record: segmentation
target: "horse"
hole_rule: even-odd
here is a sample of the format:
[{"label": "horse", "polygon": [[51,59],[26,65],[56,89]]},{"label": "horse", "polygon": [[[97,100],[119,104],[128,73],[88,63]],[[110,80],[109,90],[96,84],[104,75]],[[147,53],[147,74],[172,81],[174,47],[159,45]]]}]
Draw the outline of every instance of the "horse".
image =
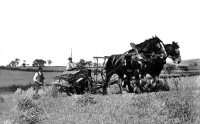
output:
[{"label": "horse", "polygon": [[[124,81],[124,86],[128,84],[129,92],[133,92],[133,88],[130,85],[130,81],[133,76],[135,76],[136,84],[140,80],[139,77],[139,70],[142,70],[143,62],[140,61],[142,60],[137,60],[137,55],[139,54],[135,54],[135,51],[131,49],[123,54],[111,55],[108,59],[105,67],[106,75],[106,79],[104,83],[103,84],[103,94],[106,94],[107,92],[107,87],[111,77],[113,74],[117,74],[119,78],[118,83],[121,92],[122,90],[121,82]],[[153,37],[141,43],[136,45],[136,47],[139,53],[141,53],[146,54],[146,58],[150,55],[153,53],[157,54],[161,54],[163,57],[167,56],[165,49],[161,40],[157,37]],[[125,62],[123,61],[128,60]],[[147,59],[145,59],[145,60],[146,61]],[[126,76],[125,78],[123,77]]]},{"label": "horse", "polygon": [[[106,73],[106,77],[105,81],[103,85],[103,94],[107,94],[106,87],[107,89],[108,83],[109,82],[111,77],[113,76],[111,75],[117,74],[119,78],[117,85],[118,83],[120,90],[121,94],[122,93],[122,89],[121,82],[125,79],[124,77],[125,74],[127,77],[126,79],[128,79],[132,77],[134,75],[136,75],[137,71],[137,70],[139,67],[139,63],[137,61],[133,60],[131,55],[127,57],[131,57],[131,59],[132,60],[127,63],[131,62],[130,63],[132,64],[126,66],[124,63],[124,61],[125,55],[121,54],[114,54],[116,55],[112,55],[108,58],[105,69]],[[131,92],[133,90],[129,82],[128,87]]]},{"label": "horse", "polygon": [[[181,58],[178,42],[174,42],[173,40],[172,44],[163,44],[165,51],[166,51],[166,55],[158,54],[148,54],[145,56],[149,56],[151,58],[151,62],[150,60],[149,63],[146,64],[144,68],[140,71],[141,73],[141,77],[143,80],[147,73],[148,74],[153,78],[153,84],[154,88],[152,89],[157,90],[159,89],[156,89],[156,86],[159,82],[159,78],[158,78],[163,68],[166,63],[166,60],[168,57],[172,59],[175,64],[179,64],[181,62]],[[138,51],[145,54],[142,50],[142,47],[140,45],[136,45],[136,46],[138,49]],[[166,88],[166,90],[169,90],[169,88]]]},{"label": "horse", "polygon": [[178,42],[174,42],[173,40],[172,44],[168,44],[164,45],[165,48],[167,53],[167,57],[171,58],[172,59],[174,63],[179,64],[181,61],[181,57],[179,47],[180,49]]}]

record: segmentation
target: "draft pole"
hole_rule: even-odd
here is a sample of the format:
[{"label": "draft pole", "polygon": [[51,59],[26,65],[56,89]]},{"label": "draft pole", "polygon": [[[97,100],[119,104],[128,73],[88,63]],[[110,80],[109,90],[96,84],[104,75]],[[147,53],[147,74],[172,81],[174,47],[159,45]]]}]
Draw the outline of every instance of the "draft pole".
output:
[{"label": "draft pole", "polygon": [[72,57],[72,47],[71,49],[71,59]]},{"label": "draft pole", "polygon": [[[97,60],[97,67],[96,72],[98,69],[98,58],[96,58]],[[96,76],[96,82],[97,80],[97,74]]]}]

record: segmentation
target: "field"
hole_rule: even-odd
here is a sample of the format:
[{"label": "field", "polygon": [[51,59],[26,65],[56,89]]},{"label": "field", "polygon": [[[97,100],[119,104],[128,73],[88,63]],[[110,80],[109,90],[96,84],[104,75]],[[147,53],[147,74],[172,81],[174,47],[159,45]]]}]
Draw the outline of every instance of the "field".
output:
[{"label": "field", "polygon": [[[4,86],[17,85],[25,85],[31,83],[33,83],[33,77],[35,73],[35,72],[18,71],[6,70],[0,70],[0,87]],[[46,79],[45,78],[45,83],[49,83],[53,81],[52,78],[61,74],[63,72],[44,72],[44,75]]]},{"label": "field", "polygon": [[[142,94],[133,94],[124,92],[123,94],[116,94],[118,87],[114,85],[109,87],[109,94],[104,96],[100,95],[93,95],[89,94],[81,95],[74,95],[70,97],[64,94],[60,94],[56,95],[52,92],[51,87],[48,87],[44,90],[40,90],[39,93],[41,98],[37,99],[33,97],[33,91],[31,88],[27,91],[19,91],[14,93],[8,94],[0,94],[0,124],[10,124],[14,123],[23,124],[35,124],[39,123],[46,124],[155,124],[161,124],[159,123],[168,124],[179,124],[186,123],[184,124],[196,123],[196,124],[200,123],[200,95],[199,91],[200,83],[200,76],[192,76],[190,77],[182,77],[178,82],[178,89],[175,87],[173,78],[167,79],[167,81],[170,85],[171,91],[167,92],[146,93]],[[25,75],[19,72],[1,72],[1,79],[2,86],[15,83],[27,82],[32,81],[33,72],[28,73]],[[45,77],[49,78],[47,82],[51,81],[52,76],[60,75],[60,72],[54,72],[52,73],[46,72]],[[16,76],[8,76],[12,74]],[[9,83],[5,82],[9,81]]]}]

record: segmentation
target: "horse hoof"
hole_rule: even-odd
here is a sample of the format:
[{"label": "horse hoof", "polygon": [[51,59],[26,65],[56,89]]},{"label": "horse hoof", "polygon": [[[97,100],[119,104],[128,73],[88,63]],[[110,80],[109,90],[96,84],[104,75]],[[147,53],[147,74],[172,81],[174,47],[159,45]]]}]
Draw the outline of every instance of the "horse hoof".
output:
[{"label": "horse hoof", "polygon": [[107,91],[106,93],[105,91],[101,94],[106,95],[107,95]]},{"label": "horse hoof", "polygon": [[65,93],[69,96],[73,96],[69,93]]}]

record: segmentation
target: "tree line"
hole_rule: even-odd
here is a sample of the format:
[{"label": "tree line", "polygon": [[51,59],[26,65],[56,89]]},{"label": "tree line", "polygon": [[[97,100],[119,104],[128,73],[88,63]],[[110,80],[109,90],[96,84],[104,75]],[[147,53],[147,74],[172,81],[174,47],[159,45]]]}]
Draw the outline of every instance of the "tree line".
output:
[{"label": "tree line", "polygon": [[[180,70],[182,72],[187,72],[191,69],[188,68],[190,68],[194,65],[190,66],[192,65],[181,65],[177,66],[173,64],[169,64],[167,63],[164,68],[164,71],[169,74],[167,75],[170,75],[173,71],[178,70]],[[198,66],[197,62],[196,64],[195,62],[194,66]]]},{"label": "tree line", "polygon": [[[36,67],[40,67],[38,66],[42,67],[46,66],[44,65],[46,64],[50,65],[49,66],[53,63],[52,60],[46,60],[46,61],[42,59],[36,59],[33,61],[31,66]],[[6,66],[9,67],[14,67],[22,66],[24,67],[29,66],[31,65],[27,64],[26,60],[23,60],[22,64],[20,65],[19,66],[20,60],[21,59],[17,58],[13,60]],[[84,67],[82,66],[86,67],[84,66],[91,67],[93,65],[94,65],[96,64],[91,62],[93,61],[85,61],[84,59],[80,59],[79,63],[78,61],[77,64],[79,67]]]},{"label": "tree line", "polygon": [[[47,64],[50,66],[52,64],[52,60],[46,60],[46,61],[42,59],[36,59],[32,62],[32,66],[35,67],[40,67],[38,66],[44,67],[46,63]],[[18,67],[19,65],[20,60],[21,59],[17,58],[16,59],[11,61],[7,66],[10,67]],[[25,67],[30,65],[26,63],[26,60],[23,60],[23,62],[21,66]]]}]

